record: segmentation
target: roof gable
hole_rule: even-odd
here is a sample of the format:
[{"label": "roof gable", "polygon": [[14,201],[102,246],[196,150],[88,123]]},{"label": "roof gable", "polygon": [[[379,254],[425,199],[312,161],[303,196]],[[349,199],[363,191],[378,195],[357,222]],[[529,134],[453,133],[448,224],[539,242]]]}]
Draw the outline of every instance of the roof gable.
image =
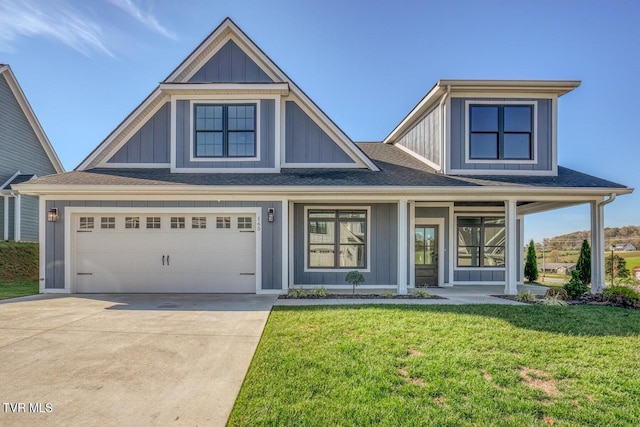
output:
[{"label": "roof gable", "polygon": [[[0,76],[4,78],[6,84],[18,106],[22,111],[41,147],[56,173],[64,173],[64,168],[38,120],[21,88],[16,79],[9,65],[0,64]],[[3,104],[8,104],[10,100],[2,100]]]},{"label": "roof gable", "polygon": [[191,83],[234,83],[240,82],[245,83],[272,83],[273,81],[234,41],[230,38],[188,81]]}]

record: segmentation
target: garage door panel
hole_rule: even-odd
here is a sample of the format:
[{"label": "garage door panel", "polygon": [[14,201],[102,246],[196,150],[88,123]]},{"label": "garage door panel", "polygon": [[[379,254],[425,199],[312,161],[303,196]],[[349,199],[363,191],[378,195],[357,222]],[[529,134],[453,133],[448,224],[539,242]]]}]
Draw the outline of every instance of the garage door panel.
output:
[{"label": "garage door panel", "polygon": [[[207,214],[207,229],[191,229],[191,216],[186,216],[185,228],[170,228],[172,215],[161,215],[161,229],[145,229],[145,218],[152,215],[140,213],[140,228],[126,230],[124,217],[132,215],[115,215],[115,228],[86,230],[76,233],[75,250],[75,292],[209,292],[254,293],[256,288],[256,233],[245,230],[216,228],[215,215]],[[96,213],[94,225],[99,226],[100,215]],[[235,228],[238,220],[232,219],[231,223]],[[250,214],[237,214],[246,217]]]}]

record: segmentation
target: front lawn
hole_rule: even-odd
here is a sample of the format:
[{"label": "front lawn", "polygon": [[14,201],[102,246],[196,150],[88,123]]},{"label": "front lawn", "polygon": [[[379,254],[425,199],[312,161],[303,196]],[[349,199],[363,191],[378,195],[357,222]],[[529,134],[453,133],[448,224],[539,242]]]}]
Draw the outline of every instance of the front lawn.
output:
[{"label": "front lawn", "polygon": [[469,305],[465,306],[376,306],[274,307],[230,418],[229,425],[405,426],[424,425],[510,425],[514,426],[547,425],[640,425],[640,312],[608,307],[578,306],[566,307]]},{"label": "front lawn", "polygon": [[30,295],[38,294],[39,292],[38,280],[15,279],[17,280],[0,280],[0,300]]}]

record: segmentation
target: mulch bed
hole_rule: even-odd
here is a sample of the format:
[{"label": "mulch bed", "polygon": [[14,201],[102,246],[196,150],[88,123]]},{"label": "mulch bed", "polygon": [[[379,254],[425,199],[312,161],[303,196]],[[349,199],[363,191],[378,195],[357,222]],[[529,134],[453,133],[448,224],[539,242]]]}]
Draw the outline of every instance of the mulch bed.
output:
[{"label": "mulch bed", "polygon": [[309,295],[300,296],[280,295],[278,299],[397,299],[401,300],[412,299],[448,299],[437,295],[420,296],[410,294],[406,295],[400,295],[386,296],[378,294],[358,294],[354,295],[346,294],[329,294],[325,296]]},{"label": "mulch bed", "polygon": [[[627,301],[614,301],[608,300],[601,294],[586,294],[579,299],[574,299],[566,301],[568,305],[583,305],[606,306],[625,308],[640,310],[640,305],[636,304],[636,305],[631,304]],[[540,304],[540,301],[544,299],[544,296],[536,296],[536,301],[519,301],[515,295],[490,295],[493,297],[501,298],[509,300],[516,301],[528,304]]]}]

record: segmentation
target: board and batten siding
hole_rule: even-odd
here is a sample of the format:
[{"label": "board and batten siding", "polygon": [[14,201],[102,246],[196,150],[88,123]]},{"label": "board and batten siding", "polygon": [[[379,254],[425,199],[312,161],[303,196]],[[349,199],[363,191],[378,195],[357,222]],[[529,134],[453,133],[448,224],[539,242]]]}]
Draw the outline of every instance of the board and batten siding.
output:
[{"label": "board and batten siding", "polygon": [[286,163],[352,163],[356,166],[352,159],[345,153],[343,149],[339,146],[293,101],[287,101],[285,104],[286,127],[285,132],[285,159]]},{"label": "board and batten siding", "polygon": [[[397,285],[397,256],[398,250],[397,204],[391,203],[376,203],[374,204],[348,204],[349,207],[371,207],[369,246],[370,256],[370,272],[362,273],[365,278],[363,285]],[[332,272],[305,272],[304,257],[306,249],[305,245],[304,226],[306,220],[304,210],[305,204],[296,203],[294,207],[294,285],[349,285],[344,281],[349,269],[343,269]],[[339,205],[327,205],[327,209],[340,209]],[[313,203],[312,206],[324,206],[321,204]]]},{"label": "board and batten siding", "polygon": [[106,163],[169,163],[170,131],[170,103],[165,103]]},{"label": "board and batten siding", "polygon": [[229,40],[225,45],[194,74],[188,82],[192,83],[270,83],[274,81],[232,40]]},{"label": "board and batten siding", "polygon": [[257,131],[260,133],[260,161],[190,161],[191,146],[193,142],[191,139],[191,114],[193,114],[190,101],[184,100],[178,100],[176,104],[176,168],[201,168],[205,169],[228,168],[275,168],[275,100],[260,100],[259,104],[260,112],[260,118]]},{"label": "board and batten siding", "polygon": [[[430,219],[444,219],[444,229],[439,229],[438,239],[444,239],[443,244],[445,253],[439,255],[439,257],[443,257],[443,265],[444,271],[443,277],[444,283],[449,283],[449,237],[450,233],[449,214],[449,207],[415,207],[415,221],[416,227],[423,223],[428,223]],[[410,248],[409,253],[412,257],[415,252],[415,248]],[[409,230],[410,234],[415,230]]]},{"label": "board and batten siding", "polygon": [[[548,171],[553,170],[552,147],[553,134],[552,123],[552,117],[553,111],[551,99],[523,99],[501,98],[451,98],[451,115],[450,119],[451,125],[451,144],[450,163],[451,169],[465,170],[476,169],[488,170],[488,174],[492,170],[525,170]],[[466,114],[465,101],[529,101],[537,104],[538,123],[534,130],[537,136],[537,164],[502,163],[498,161],[491,163],[474,163],[465,161],[465,126]]]},{"label": "board and batten siding", "polygon": [[59,215],[58,222],[46,222],[45,289],[64,289],[65,279],[64,275],[65,257],[64,239],[65,207],[111,207],[142,208],[209,208],[232,207],[258,207],[262,209],[262,289],[281,289],[282,283],[281,259],[282,249],[282,223],[277,219],[272,223],[267,222],[267,209],[272,208],[279,210],[282,206],[280,201],[267,202],[217,201],[72,201],[46,201],[46,209],[57,208]]},{"label": "board and batten siding", "polygon": [[400,145],[408,149],[426,159],[436,164],[440,164],[441,146],[440,137],[441,133],[440,114],[440,108],[437,106],[428,112],[410,129],[401,137],[397,140],[396,144]]}]

